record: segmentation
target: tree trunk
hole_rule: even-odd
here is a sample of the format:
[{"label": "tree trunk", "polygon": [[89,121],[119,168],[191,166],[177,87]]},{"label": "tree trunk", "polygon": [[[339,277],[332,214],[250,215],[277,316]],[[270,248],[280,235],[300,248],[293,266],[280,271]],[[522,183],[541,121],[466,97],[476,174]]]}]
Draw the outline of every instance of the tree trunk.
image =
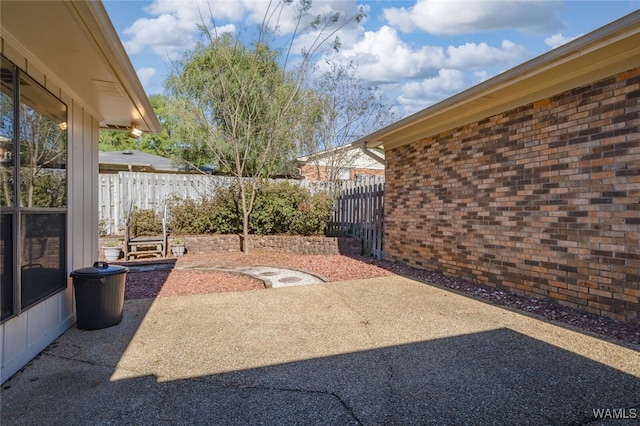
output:
[{"label": "tree trunk", "polygon": [[13,200],[9,187],[9,172],[7,171],[5,166],[0,166],[1,167],[0,172],[2,175],[4,197],[5,203],[4,205],[8,206],[12,206],[13,204]]},{"label": "tree trunk", "polygon": [[248,254],[249,250],[248,243],[248,238],[249,218],[249,214],[245,212],[243,212],[243,233],[242,250],[244,254]]},{"label": "tree trunk", "polygon": [[242,251],[247,255],[249,250],[248,245],[249,223],[249,218],[250,210],[247,204],[246,193],[246,189],[243,181],[242,183],[242,178],[238,178],[238,183],[240,187],[240,195],[242,208],[243,218],[243,230],[242,247]]},{"label": "tree trunk", "polygon": [[27,198],[28,198],[27,202],[27,206],[29,207],[33,207],[33,200],[34,188],[34,184],[33,177],[30,182],[29,182]]}]

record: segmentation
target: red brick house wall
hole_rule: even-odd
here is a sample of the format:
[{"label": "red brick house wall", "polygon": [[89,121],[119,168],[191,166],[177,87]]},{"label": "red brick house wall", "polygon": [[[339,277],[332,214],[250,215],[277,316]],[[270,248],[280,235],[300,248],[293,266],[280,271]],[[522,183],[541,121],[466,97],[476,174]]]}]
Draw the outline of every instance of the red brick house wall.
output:
[{"label": "red brick house wall", "polygon": [[385,170],[383,169],[374,169],[356,168],[352,168],[350,171],[350,178],[351,180],[355,180],[358,176],[385,176]]},{"label": "red brick house wall", "polygon": [[[301,166],[300,170],[303,177],[307,180],[314,180],[327,181],[327,168],[324,166],[318,166],[310,164],[306,164]],[[376,176],[385,176],[385,169],[354,168],[350,168],[350,179],[353,180],[359,175]]]},{"label": "red brick house wall", "polygon": [[386,152],[387,163],[385,213],[385,258],[539,298],[551,298],[578,309],[635,323],[640,319],[640,67],[584,86]]},{"label": "red brick house wall", "polygon": [[312,180],[327,181],[327,172],[326,167],[322,166],[318,166],[310,164],[305,164],[300,167],[301,173],[304,179],[308,180]]}]

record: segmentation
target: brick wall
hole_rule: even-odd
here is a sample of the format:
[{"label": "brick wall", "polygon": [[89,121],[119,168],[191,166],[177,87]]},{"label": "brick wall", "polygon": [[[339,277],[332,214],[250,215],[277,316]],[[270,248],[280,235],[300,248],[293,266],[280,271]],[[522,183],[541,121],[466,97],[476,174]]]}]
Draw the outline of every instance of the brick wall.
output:
[{"label": "brick wall", "polygon": [[386,153],[387,163],[385,213],[385,258],[539,298],[551,298],[578,309],[635,323],[640,320],[640,67],[633,70],[392,150]]},{"label": "brick wall", "polygon": [[311,164],[305,164],[300,167],[302,177],[307,180],[314,180],[327,181],[327,169],[323,166],[319,166]]},{"label": "brick wall", "polygon": [[[328,254],[362,255],[362,241],[358,238],[330,237],[312,236],[307,237],[301,236],[266,236],[250,235],[249,240],[249,249],[264,249],[292,253],[317,255]],[[188,252],[193,253],[204,253],[214,251],[228,251],[241,250],[241,238],[237,235],[204,235],[200,236],[185,236]]]},{"label": "brick wall", "polygon": [[[301,165],[301,173],[306,180],[314,180],[327,181],[327,168],[324,166],[320,166],[309,164]],[[362,175],[373,176],[384,176],[385,172],[384,169],[356,168],[350,168],[350,179],[353,180]]]},{"label": "brick wall", "polygon": [[356,168],[352,168],[350,171],[350,176],[351,180],[355,180],[359,176],[384,176],[385,174],[385,170],[383,169],[374,169]]},{"label": "brick wall", "polygon": [[[312,236],[308,237],[298,236],[262,236],[250,235],[250,249],[265,249],[284,252],[304,254],[329,254],[362,255],[362,240],[358,238]],[[241,247],[241,238],[237,235],[199,235],[184,237],[188,253],[205,253],[217,251],[239,251]],[[170,244],[173,237],[169,237]],[[100,246],[105,239],[101,239]],[[99,255],[103,255],[102,250]]]},{"label": "brick wall", "polygon": [[362,241],[360,238],[308,236],[310,237],[296,236],[250,236],[250,249],[270,249],[278,251],[302,254],[324,254],[328,255],[333,254],[358,255],[362,255]]}]

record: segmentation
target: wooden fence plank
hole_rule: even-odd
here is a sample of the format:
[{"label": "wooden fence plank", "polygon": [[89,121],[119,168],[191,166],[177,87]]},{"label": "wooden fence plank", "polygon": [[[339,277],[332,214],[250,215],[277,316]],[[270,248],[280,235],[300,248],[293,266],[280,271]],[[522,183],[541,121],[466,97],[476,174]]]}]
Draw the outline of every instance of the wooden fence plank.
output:
[{"label": "wooden fence plank", "polygon": [[330,227],[332,232],[337,232],[343,235],[351,235],[363,238],[364,254],[379,258],[383,258],[383,238],[384,228],[383,224],[384,190],[384,180],[378,177],[370,177],[357,181],[350,181],[342,183],[342,188],[336,196],[336,203],[333,220]]}]

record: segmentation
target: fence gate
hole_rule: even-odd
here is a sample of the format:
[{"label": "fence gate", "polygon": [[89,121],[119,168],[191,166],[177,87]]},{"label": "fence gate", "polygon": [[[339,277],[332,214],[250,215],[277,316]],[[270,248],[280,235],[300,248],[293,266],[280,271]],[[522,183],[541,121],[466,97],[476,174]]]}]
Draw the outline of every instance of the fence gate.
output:
[{"label": "fence gate", "polygon": [[334,235],[350,235],[363,239],[363,254],[372,256],[379,259],[383,257],[383,242],[384,220],[383,216],[384,208],[384,182],[379,179],[370,179],[366,182],[352,181],[345,181],[336,199],[333,222],[329,225],[329,232]]}]

